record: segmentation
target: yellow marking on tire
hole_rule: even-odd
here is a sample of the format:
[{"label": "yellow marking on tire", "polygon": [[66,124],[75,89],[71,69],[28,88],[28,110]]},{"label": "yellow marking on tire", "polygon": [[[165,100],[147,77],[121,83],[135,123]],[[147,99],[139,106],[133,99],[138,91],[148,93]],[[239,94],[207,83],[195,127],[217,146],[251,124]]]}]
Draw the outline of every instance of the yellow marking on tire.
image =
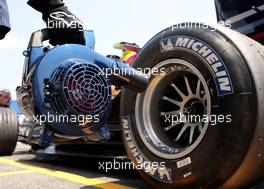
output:
[{"label": "yellow marking on tire", "polygon": [[20,170],[18,171],[13,171],[0,173],[0,177],[14,175],[20,174],[31,173],[35,171],[29,170]]},{"label": "yellow marking on tire", "polygon": [[94,186],[99,188],[108,189],[136,189],[135,187],[131,187],[123,185],[116,183],[110,183],[102,179],[94,178],[89,178],[82,176],[66,172],[49,169],[35,166],[30,165],[3,158],[0,158],[0,163],[6,164],[22,168],[35,172],[51,176],[69,181],[76,183],[81,184],[88,186]]}]

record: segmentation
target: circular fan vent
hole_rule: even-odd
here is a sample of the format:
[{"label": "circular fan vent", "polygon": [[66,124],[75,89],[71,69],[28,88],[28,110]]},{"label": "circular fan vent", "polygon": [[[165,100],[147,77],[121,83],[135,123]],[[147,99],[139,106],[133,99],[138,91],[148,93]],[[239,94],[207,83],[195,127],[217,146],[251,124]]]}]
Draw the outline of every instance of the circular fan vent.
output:
[{"label": "circular fan vent", "polygon": [[58,68],[54,73],[52,79],[53,83],[59,88],[59,92],[53,100],[53,105],[57,112],[61,114],[94,115],[98,115],[103,116],[108,108],[111,102],[111,85],[109,80],[96,64],[81,60],[71,61]]}]

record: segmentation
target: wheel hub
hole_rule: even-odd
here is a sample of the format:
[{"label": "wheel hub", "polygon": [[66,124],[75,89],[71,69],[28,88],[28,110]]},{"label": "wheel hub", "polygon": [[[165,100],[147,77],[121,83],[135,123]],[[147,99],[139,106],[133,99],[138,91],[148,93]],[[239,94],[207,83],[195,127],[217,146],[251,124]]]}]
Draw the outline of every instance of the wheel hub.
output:
[{"label": "wheel hub", "polygon": [[[161,69],[163,67],[171,71],[163,76],[157,76],[153,79],[145,93],[138,95],[135,114],[138,128],[141,138],[150,151],[163,158],[168,159],[174,159],[182,157],[193,151],[199,144],[205,135],[209,124],[201,121],[204,116],[210,116],[211,108],[211,104],[210,93],[206,81],[198,69],[188,62],[180,59],[169,59],[158,64],[155,68]],[[139,112],[144,112],[141,116]]]},{"label": "wheel hub", "polygon": [[187,116],[192,115],[202,116],[204,114],[204,110],[205,106],[204,105],[200,100],[196,99],[192,99],[190,100],[186,103],[185,104],[183,110],[183,114]]}]

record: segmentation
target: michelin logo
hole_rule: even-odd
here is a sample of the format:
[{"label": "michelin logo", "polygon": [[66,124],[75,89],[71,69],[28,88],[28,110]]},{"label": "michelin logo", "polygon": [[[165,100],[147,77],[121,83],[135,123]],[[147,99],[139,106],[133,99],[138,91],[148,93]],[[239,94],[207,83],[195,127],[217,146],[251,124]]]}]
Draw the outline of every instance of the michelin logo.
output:
[{"label": "michelin logo", "polygon": [[162,39],[160,43],[161,48],[161,52],[165,52],[177,49],[178,48],[183,48],[188,49],[194,52],[199,54],[208,64],[211,69],[211,71],[213,74],[215,84],[216,84],[218,96],[223,96],[233,94],[233,89],[232,82],[227,69],[225,65],[221,59],[215,52],[212,48],[203,42],[195,38],[184,36],[173,36],[175,37],[165,38],[167,39]]},{"label": "michelin logo", "polygon": [[[129,117],[123,117],[122,122],[123,127],[124,131],[124,135],[130,150],[135,159],[137,163],[143,164],[146,162],[151,162],[145,158],[140,152],[138,148],[134,142],[130,127],[129,121]],[[156,168],[149,166],[151,167],[147,167],[144,171],[152,177],[157,180],[167,183],[172,183],[172,176],[171,169],[165,167],[154,167]]]}]

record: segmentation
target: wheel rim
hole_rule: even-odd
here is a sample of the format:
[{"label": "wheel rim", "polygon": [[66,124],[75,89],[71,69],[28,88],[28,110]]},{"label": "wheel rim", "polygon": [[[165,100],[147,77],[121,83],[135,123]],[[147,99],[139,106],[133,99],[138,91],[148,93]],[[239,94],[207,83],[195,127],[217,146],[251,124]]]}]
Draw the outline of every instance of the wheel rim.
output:
[{"label": "wheel rim", "polygon": [[210,119],[211,109],[211,102],[210,91],[204,78],[198,69],[188,62],[180,59],[168,59],[157,64],[154,68],[161,70],[163,67],[167,69],[169,68],[174,69],[167,74],[156,76],[151,82],[144,94],[138,94],[136,101],[135,115],[137,126],[140,136],[144,143],[151,152],[162,158],[169,159],[176,159],[184,156],[192,152],[200,143],[204,137],[208,128],[209,122],[200,122],[205,115]]}]

